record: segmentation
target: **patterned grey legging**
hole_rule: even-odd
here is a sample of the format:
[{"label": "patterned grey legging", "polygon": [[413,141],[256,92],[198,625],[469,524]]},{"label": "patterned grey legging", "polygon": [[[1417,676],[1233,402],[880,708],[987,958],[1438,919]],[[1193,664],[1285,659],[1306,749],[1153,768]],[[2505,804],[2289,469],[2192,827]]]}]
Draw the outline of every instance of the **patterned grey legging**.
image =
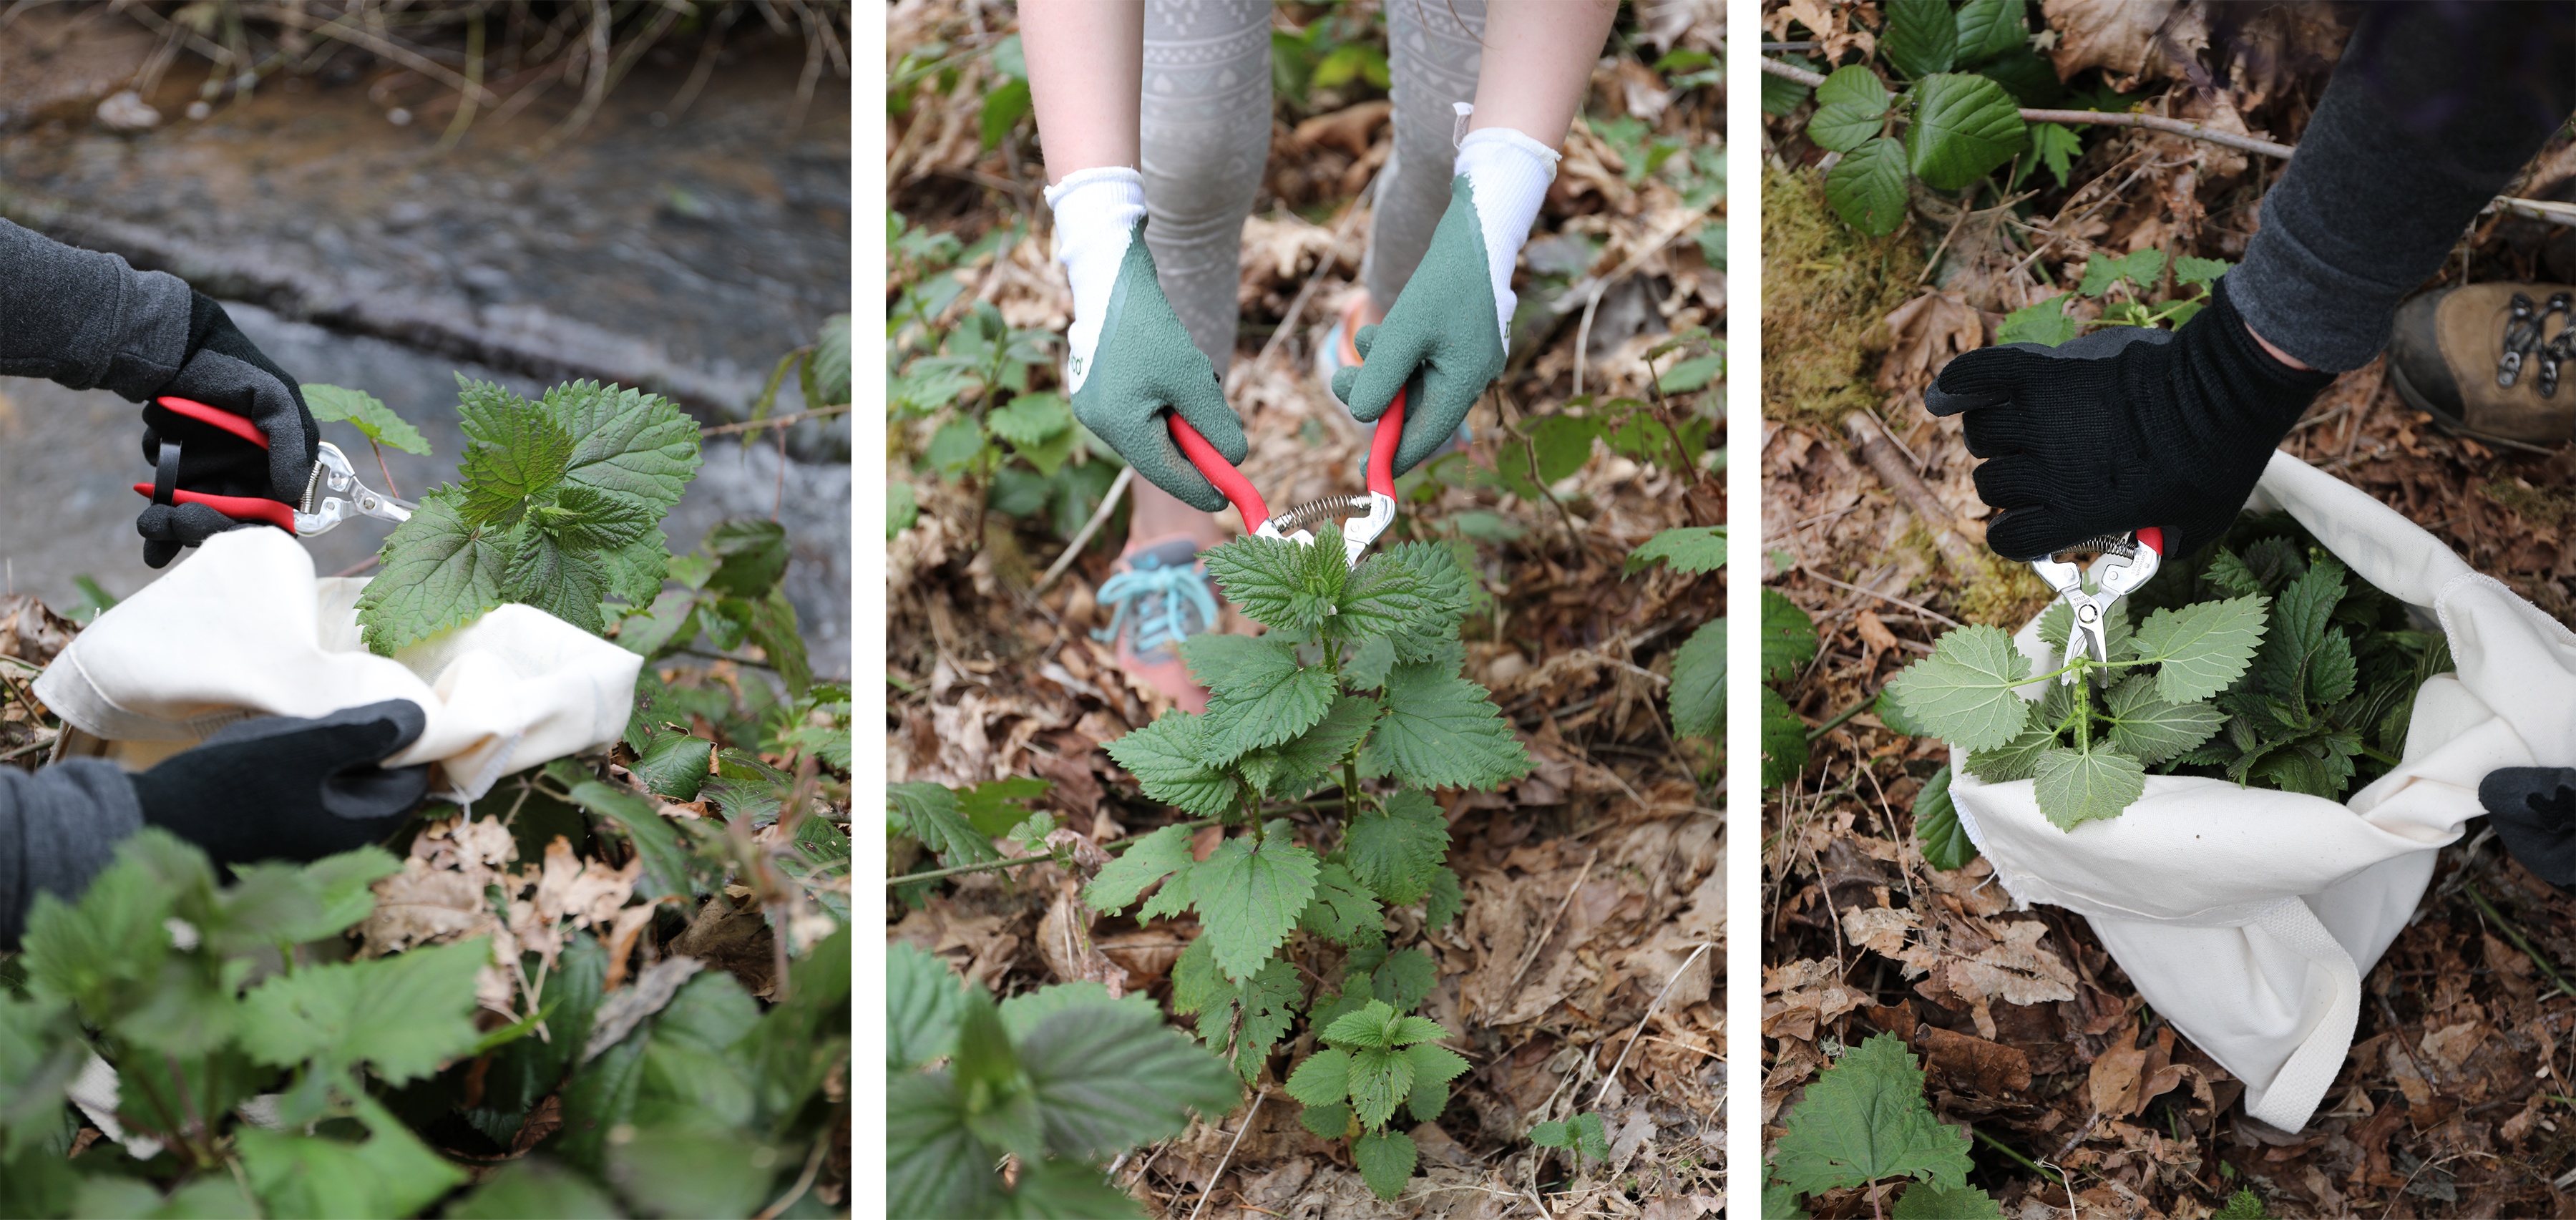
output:
[{"label": "patterned grey legging", "polygon": [[[1147,0],[1140,145],[1150,247],[1164,292],[1195,343],[1222,373],[1235,345],[1241,230],[1258,191],[1271,137],[1271,5],[1265,0]],[[1394,151],[1381,175],[1361,278],[1379,308],[1391,305],[1423,255],[1447,203],[1453,160],[1454,103],[1474,100],[1486,15],[1485,0],[1387,0]]]}]

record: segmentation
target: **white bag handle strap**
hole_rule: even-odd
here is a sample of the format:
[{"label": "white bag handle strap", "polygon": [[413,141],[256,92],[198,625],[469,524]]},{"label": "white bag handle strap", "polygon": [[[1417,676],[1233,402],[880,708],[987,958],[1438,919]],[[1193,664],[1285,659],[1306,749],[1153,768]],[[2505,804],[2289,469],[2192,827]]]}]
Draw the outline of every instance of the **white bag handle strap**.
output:
[{"label": "white bag handle strap", "polygon": [[2322,979],[2311,979],[2327,992],[2324,1008],[2268,1085],[2258,1087],[2249,1080],[2245,1106],[2249,1115],[2286,1132],[2302,1129],[2324,1099],[2350,1049],[2357,1024],[2360,989],[2359,971],[2347,951],[2326,929],[2303,900],[2283,900],[2243,930],[2249,936],[2266,935],[2307,959]]}]

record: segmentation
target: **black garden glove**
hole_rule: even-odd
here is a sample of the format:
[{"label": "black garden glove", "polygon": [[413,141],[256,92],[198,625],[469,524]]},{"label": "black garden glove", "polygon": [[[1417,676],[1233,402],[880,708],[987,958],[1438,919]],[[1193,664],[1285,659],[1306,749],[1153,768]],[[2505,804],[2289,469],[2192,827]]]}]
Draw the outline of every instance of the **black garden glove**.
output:
[{"label": "black garden glove", "polygon": [[379,841],[395,829],[427,793],[427,765],[386,770],[379,763],[416,740],[425,728],[425,712],[411,701],[390,700],[311,719],[272,717],[241,722],[217,731],[201,744],[131,778],[144,820],[201,846],[217,864],[239,864],[265,860],[310,861]]},{"label": "black garden glove", "polygon": [[2503,768],[2489,774],[2479,785],[2479,799],[2509,853],[2528,870],[2563,891],[2576,886],[2576,768],[2529,768]]},{"label": "black garden glove", "polygon": [[1933,415],[1961,414],[1969,451],[1986,461],[1973,472],[1979,495],[1999,513],[1987,530],[1988,545],[2015,561],[2044,557],[2092,537],[2149,527],[2165,530],[2167,555],[2183,555],[2220,537],[2243,507],[2277,444],[2334,374],[2289,368],[2260,348],[2231,304],[2222,278],[2210,305],[2176,331],[2132,327],[2106,328],[2058,347],[2019,343],[1967,352],[1950,361],[1924,397]]},{"label": "black garden glove", "polygon": [[[242,419],[267,440],[266,448],[230,430],[190,418],[150,401],[144,408],[143,457],[158,466],[165,441],[180,446],[176,487],[216,495],[268,498],[293,505],[301,498],[318,455],[319,430],[303,399],[299,384],[248,340],[213,298],[192,291],[187,347],[178,372],[153,394],[195,401]],[[147,565],[157,568],[167,565],[183,547],[199,546],[210,535],[246,525],[201,504],[151,504],[136,521]]]}]

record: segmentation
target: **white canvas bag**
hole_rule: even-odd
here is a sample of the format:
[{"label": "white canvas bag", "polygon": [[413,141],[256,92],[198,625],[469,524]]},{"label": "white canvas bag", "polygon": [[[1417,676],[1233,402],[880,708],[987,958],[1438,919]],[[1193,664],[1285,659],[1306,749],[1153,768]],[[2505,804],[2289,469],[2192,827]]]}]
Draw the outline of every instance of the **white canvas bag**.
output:
[{"label": "white canvas bag", "polygon": [[453,801],[477,800],[504,774],[613,743],[627,726],[642,657],[532,607],[511,603],[387,658],[367,652],[360,640],[355,605],[365,579],[317,578],[308,552],[283,531],[258,527],[214,535],[192,559],[103,614],[56,657],[34,684],[37,697],[75,729],[111,744],[109,755],[134,768],[194,744],[221,726],[258,714],[309,717],[398,697],[416,703],[427,713],[426,731],[387,765],[433,763],[432,794]]},{"label": "white canvas bag", "polygon": [[[2425,683],[2413,709],[2400,766],[2340,804],[2312,796],[2242,787],[2223,779],[2149,775],[2143,797],[2119,816],[2060,831],[2038,811],[2031,780],[1988,785],[1959,769],[1966,755],[1954,750],[1951,796],[1963,825],[2019,907],[2050,902],[2084,915],[2148,1004],[2246,1085],[2247,1114],[2286,1131],[2305,1127],[2351,1048],[2364,977],[2411,917],[2441,849],[2482,811],[2475,790],[2489,772],[2502,767],[2576,765],[2576,634],[2462,560],[2436,538],[2367,494],[2287,454],[2274,452],[2251,507],[2286,510],[2361,580],[2436,615],[2458,667]],[[2035,661],[2048,654],[2031,623],[2015,641]]]}]

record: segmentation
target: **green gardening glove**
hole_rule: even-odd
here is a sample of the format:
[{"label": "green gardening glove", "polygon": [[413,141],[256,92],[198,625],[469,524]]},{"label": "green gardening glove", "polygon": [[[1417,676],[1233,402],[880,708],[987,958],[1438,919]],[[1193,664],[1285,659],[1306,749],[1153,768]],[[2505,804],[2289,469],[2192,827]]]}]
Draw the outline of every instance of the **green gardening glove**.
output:
[{"label": "green gardening glove", "polygon": [[1469,178],[1463,173],[1452,180],[1452,201],[1436,227],[1427,251],[1381,325],[1360,328],[1352,340],[1364,363],[1335,372],[1332,388],[1361,422],[1374,422],[1385,413],[1397,393],[1418,377],[1418,396],[1408,395],[1402,436],[1393,463],[1399,475],[1424,461],[1454,434],[1486,387],[1504,370],[1505,358],[1486,240]]},{"label": "green gardening glove", "polygon": [[1241,463],[1248,451],[1240,416],[1226,403],[1216,371],[1191,339],[1159,287],[1156,268],[1144,240],[1144,219],[1133,222],[1091,349],[1085,352],[1079,322],[1067,368],[1075,417],[1118,452],[1136,474],[1199,510],[1213,512],[1225,509],[1228,500],[1179,452],[1163,414],[1173,411],[1200,432],[1229,462]]}]

